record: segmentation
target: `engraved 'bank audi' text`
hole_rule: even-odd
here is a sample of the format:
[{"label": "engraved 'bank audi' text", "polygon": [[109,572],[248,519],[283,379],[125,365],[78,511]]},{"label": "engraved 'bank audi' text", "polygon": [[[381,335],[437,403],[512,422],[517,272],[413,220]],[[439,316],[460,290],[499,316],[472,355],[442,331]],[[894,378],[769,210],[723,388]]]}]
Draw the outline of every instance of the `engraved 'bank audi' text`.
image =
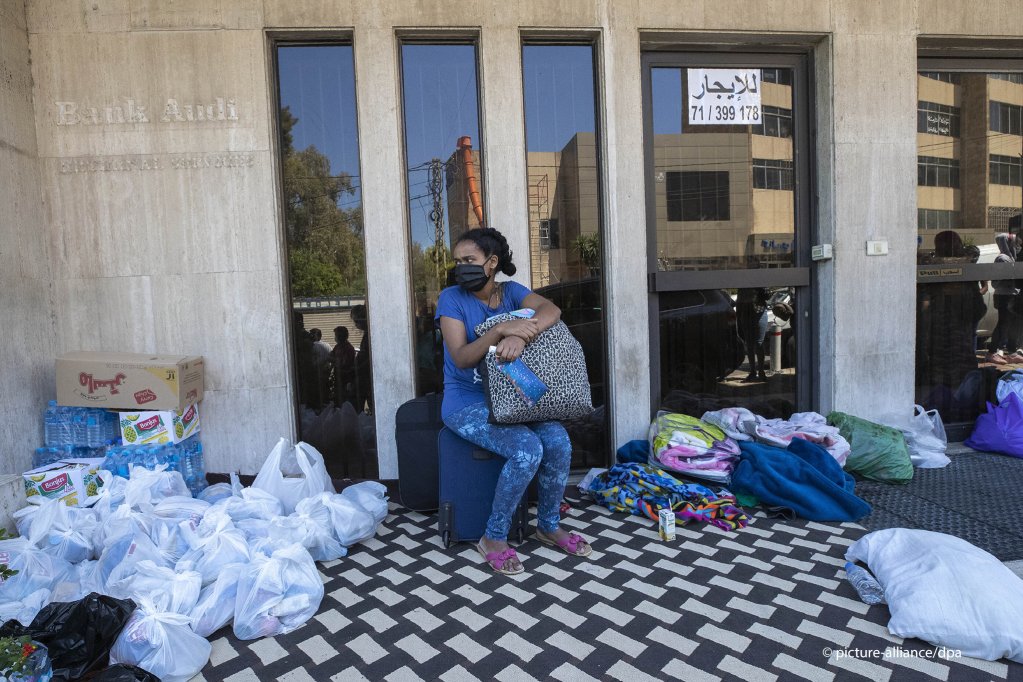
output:
[{"label": "engraved 'bank audi' text", "polygon": [[186,122],[230,122],[239,120],[237,100],[231,98],[216,97],[212,102],[194,102],[182,101],[176,98],[167,98],[160,113],[153,113],[148,106],[132,98],[124,98],[114,105],[96,106],[83,102],[66,100],[54,102],[55,106],[56,124],[60,126],[92,126],[134,124],[147,124],[155,120],[162,123]]}]

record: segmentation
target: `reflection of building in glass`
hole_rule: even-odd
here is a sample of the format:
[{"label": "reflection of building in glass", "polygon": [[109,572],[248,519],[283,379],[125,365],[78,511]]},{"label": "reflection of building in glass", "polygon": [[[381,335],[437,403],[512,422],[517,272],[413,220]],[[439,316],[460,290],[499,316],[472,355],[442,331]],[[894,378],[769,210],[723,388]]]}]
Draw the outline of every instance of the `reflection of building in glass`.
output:
[{"label": "reflection of building in glass", "polygon": [[599,198],[595,137],[592,132],[580,132],[573,136],[562,150],[556,152],[536,151],[527,153],[528,191],[532,284],[534,288],[569,280],[574,280],[594,274],[599,267]]},{"label": "reflection of building in glass", "polygon": [[[791,83],[784,82],[789,70],[779,70],[762,84],[763,122],[760,126],[684,126],[684,134],[656,134],[654,141],[658,254],[662,269],[699,269],[729,265],[745,268],[745,257],[755,255],[762,265],[789,265],[793,251],[794,217],[794,174],[792,136]],[[599,205],[594,134],[579,133],[559,152],[528,152],[527,157],[533,287],[539,287],[569,278],[586,277],[599,263],[587,263],[577,238],[598,234]]]},{"label": "reflection of building in glass", "polygon": [[1012,216],[1020,214],[1023,195],[1021,188],[1021,153],[1023,149],[1021,118],[1023,111],[1023,79],[1017,74],[950,73],[921,72],[918,77],[917,141],[918,145],[918,249],[930,252],[934,247],[934,235],[943,230],[955,229],[968,244],[991,244],[996,233],[1005,231]]}]

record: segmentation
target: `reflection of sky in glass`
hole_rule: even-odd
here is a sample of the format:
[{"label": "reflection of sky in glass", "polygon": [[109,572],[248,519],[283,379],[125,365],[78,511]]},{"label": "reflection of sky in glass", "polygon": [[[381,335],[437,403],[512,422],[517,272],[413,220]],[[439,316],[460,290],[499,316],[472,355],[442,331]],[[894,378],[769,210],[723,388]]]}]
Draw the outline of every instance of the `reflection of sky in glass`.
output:
[{"label": "reflection of sky in glass", "polygon": [[[434,227],[429,218],[433,203],[429,190],[429,162],[435,157],[446,163],[455,151],[459,137],[470,136],[474,150],[480,150],[475,45],[429,45],[407,44],[402,46],[402,80],[411,228],[412,239],[426,246],[434,242]],[[445,230],[448,224],[447,201],[442,182]],[[482,172],[477,168],[478,177],[482,180]]]},{"label": "reflection of sky in glass", "polygon": [[280,94],[280,105],[289,107],[297,122],[292,131],[295,149],[300,151],[311,145],[329,158],[331,174],[349,173],[356,193],[342,196],[338,205],[348,209],[357,207],[361,198],[360,186],[353,50],[349,45],[280,47],[278,51]]},{"label": "reflection of sky in glass", "polygon": [[560,46],[534,46],[523,46],[523,73],[527,146],[528,151],[561,151],[577,132],[594,132],[594,103],[595,99],[594,88],[592,47],[588,45]]},{"label": "reflection of sky in glass", "polygon": [[651,70],[652,86],[653,120],[654,134],[682,134],[682,70],[677,68],[656,68]]}]

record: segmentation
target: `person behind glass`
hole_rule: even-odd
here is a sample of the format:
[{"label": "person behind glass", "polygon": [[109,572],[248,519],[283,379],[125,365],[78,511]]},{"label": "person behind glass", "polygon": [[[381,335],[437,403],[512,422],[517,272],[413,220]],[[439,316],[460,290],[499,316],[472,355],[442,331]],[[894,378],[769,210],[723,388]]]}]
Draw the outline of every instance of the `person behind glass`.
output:
[{"label": "person behind glass", "polygon": [[[923,348],[925,378],[933,388],[930,396],[925,399],[924,408],[938,408],[946,420],[974,419],[978,405],[983,404],[978,382],[976,346],[976,329],[987,310],[977,281],[961,282],[941,282],[919,287],[918,319],[925,344]],[[971,263],[977,260],[977,249],[965,245],[957,232],[948,229],[935,235],[934,262],[939,263]]]},{"label": "person behind glass", "polygon": [[353,345],[349,341],[349,329],[343,325],[334,328],[335,345],[330,354],[334,376],[334,388],[335,392],[334,399],[335,406],[339,407],[345,402],[350,400],[355,378],[355,364],[356,352]]},{"label": "person behind glass", "polygon": [[357,329],[363,332],[362,340],[355,358],[354,369],[355,374],[354,385],[354,405],[357,412],[361,412],[365,409],[369,413],[373,413],[372,370],[370,332],[368,325],[368,315],[366,306],[361,304],[353,307],[351,313],[353,323]]},{"label": "person behind glass", "polygon": [[312,328],[308,330],[313,343],[313,354],[317,372],[317,376],[319,395],[319,402],[324,405],[330,398],[330,394],[328,389],[331,366],[330,360],[331,346],[322,340],[322,331],[317,328]]},{"label": "person behind glass", "polygon": [[[1013,310],[1012,302],[1021,291],[1013,278],[993,281],[993,303],[998,314],[997,323],[992,333],[985,361],[998,365],[1013,364],[1023,362],[1023,355],[1018,349],[1019,318]],[[1000,253],[995,259],[995,263],[1016,263],[1020,242],[1019,236],[1009,233],[1000,233],[995,238]],[[1008,357],[1002,350],[1008,350]]]},{"label": "person behind glass", "polygon": [[745,288],[738,291],[736,301],[736,322],[745,347],[750,369],[748,376],[742,380],[742,384],[766,380],[764,339],[767,331],[767,306],[768,298],[767,291],[762,288]]},{"label": "person behind glass", "polygon": [[[455,285],[441,291],[435,317],[439,321],[444,345],[444,390],[441,415],[445,425],[461,437],[506,459],[497,483],[491,513],[477,549],[495,572],[512,575],[524,570],[516,554],[507,542],[512,516],[534,475],[538,472],[539,492],[536,539],[575,556],[584,557],[592,553],[589,544],[580,536],[560,529],[560,508],[570,468],[571,445],[565,428],[555,421],[507,425],[490,424],[482,380],[476,368],[493,345],[500,361],[517,360],[526,345],[560,320],[561,311],[555,304],[514,281],[496,282],[496,274],[514,275],[516,269],[505,237],[494,228],[476,228],[463,233],[453,247]],[[490,317],[528,307],[536,312],[532,318],[499,323],[478,338],[473,328]]]}]

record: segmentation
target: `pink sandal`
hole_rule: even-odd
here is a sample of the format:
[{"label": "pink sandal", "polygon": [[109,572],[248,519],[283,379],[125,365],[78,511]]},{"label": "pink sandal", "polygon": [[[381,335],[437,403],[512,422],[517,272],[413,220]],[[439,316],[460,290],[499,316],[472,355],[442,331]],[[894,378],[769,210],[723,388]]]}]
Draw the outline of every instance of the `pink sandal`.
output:
[{"label": "pink sandal", "polygon": [[524,567],[521,566],[521,561],[518,569],[509,569],[505,568],[506,563],[511,559],[518,560],[517,554],[513,548],[509,547],[502,551],[487,553],[479,543],[476,547],[478,551],[495,572],[506,575],[517,575],[524,572]]},{"label": "pink sandal", "polygon": [[551,538],[541,531],[536,531],[536,537],[541,543],[552,547],[556,547],[573,556],[582,557],[587,557],[591,554],[592,549],[585,539],[577,534],[571,533],[565,538],[557,541]]}]

